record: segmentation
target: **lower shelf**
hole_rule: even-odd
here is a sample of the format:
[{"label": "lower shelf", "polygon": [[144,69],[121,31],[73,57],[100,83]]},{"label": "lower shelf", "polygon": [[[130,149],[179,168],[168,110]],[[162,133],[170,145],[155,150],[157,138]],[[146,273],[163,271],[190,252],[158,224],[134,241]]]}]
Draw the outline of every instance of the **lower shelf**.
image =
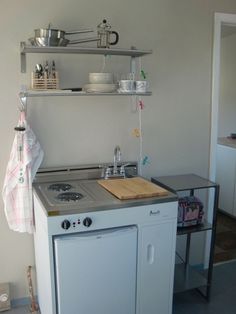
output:
[{"label": "lower shelf", "polygon": [[210,230],[213,228],[212,224],[211,224],[206,221],[202,222],[204,223],[195,226],[183,227],[185,228],[181,227],[178,227],[177,230],[177,235],[182,235],[192,233],[200,232]]},{"label": "lower shelf", "polygon": [[174,293],[177,293],[202,287],[207,285],[207,279],[200,273],[192,267],[190,266],[186,266],[183,264],[176,264],[175,267],[174,291]]},{"label": "lower shelf", "polygon": [[30,90],[26,92],[24,92],[24,96],[29,97],[34,97],[53,96],[132,96],[130,95],[139,96],[148,96],[152,95],[152,92],[149,91],[144,93],[140,92],[139,93],[133,92],[121,93],[117,92],[105,93],[99,92],[101,93],[96,92],[92,93],[93,92],[90,93],[82,91],[77,91],[77,92],[69,90]]}]

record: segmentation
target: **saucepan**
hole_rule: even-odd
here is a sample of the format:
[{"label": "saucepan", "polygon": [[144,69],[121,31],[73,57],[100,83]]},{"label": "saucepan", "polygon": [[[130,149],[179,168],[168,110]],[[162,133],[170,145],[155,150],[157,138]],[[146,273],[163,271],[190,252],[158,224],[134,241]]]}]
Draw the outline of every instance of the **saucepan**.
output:
[{"label": "saucepan", "polygon": [[43,37],[42,37],[31,37],[33,38],[29,38],[29,42],[34,46],[45,47],[49,47],[64,46],[82,43],[89,42],[98,41],[98,37],[85,38],[76,40],[71,40],[64,38]]},{"label": "saucepan", "polygon": [[72,31],[67,31],[56,29],[52,29],[50,25],[50,23],[48,27],[49,28],[42,28],[36,29],[34,30],[35,34],[35,38],[44,37],[61,38],[65,38],[65,35],[71,35],[76,34],[93,32],[93,29],[84,29]]},{"label": "saucepan", "polygon": [[29,38],[30,43],[34,46],[38,46],[42,47],[49,46],[55,47],[56,46],[66,46],[72,44],[77,44],[87,42],[98,41],[98,37],[87,38],[83,38],[76,40],[70,40],[65,38],[65,35],[69,35],[86,33],[93,32],[93,30],[91,29],[84,29],[73,31],[67,31],[56,29],[51,28],[51,25],[49,24],[48,28],[43,28],[35,29],[35,37],[33,37]]}]

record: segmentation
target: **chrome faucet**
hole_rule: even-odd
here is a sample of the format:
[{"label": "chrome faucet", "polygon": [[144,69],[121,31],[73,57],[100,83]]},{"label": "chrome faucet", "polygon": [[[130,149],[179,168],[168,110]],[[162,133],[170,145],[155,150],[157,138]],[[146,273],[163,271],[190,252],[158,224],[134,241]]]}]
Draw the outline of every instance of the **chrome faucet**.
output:
[{"label": "chrome faucet", "polygon": [[120,163],[121,159],[121,151],[119,146],[116,146],[114,150],[114,156],[113,171],[113,175],[115,175],[118,173],[117,166],[119,161]]},{"label": "chrome faucet", "polygon": [[[104,168],[101,175],[104,179],[115,178],[125,178],[126,174],[125,171],[125,167],[129,165],[129,163],[123,164],[121,162],[121,151],[120,146],[117,145],[114,150],[113,165],[109,165]],[[118,164],[119,162],[119,166]]]}]

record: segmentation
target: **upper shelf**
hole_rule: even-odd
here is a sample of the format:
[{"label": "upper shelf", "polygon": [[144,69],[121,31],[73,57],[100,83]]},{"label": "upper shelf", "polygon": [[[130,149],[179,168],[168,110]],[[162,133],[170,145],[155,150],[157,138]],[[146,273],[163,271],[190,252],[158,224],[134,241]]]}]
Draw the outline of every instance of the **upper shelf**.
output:
[{"label": "upper shelf", "polygon": [[75,46],[71,47],[39,47],[28,45],[27,46],[25,42],[21,42],[21,72],[24,73],[26,72],[26,54],[29,53],[47,53],[74,54],[83,54],[106,55],[115,55],[135,57],[140,57],[149,54],[153,53],[152,52],[151,50],[139,50],[135,48],[125,49],[104,48],[84,47]]}]

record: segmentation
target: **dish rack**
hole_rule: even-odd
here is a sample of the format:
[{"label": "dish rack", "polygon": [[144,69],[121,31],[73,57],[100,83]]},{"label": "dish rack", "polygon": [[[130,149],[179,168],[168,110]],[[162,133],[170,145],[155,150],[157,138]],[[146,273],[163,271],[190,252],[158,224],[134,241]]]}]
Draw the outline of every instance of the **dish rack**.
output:
[{"label": "dish rack", "polygon": [[58,72],[54,72],[53,74],[53,78],[52,76],[48,77],[46,73],[45,73],[39,77],[38,74],[39,73],[33,72],[31,74],[31,88],[34,90],[48,90],[59,89],[59,77]]}]

